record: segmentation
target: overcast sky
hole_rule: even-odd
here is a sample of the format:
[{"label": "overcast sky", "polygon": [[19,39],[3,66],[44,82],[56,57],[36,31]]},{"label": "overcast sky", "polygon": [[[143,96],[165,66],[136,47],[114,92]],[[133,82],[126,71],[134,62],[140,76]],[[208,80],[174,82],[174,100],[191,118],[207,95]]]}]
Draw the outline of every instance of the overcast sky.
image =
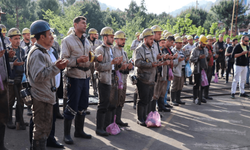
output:
[{"label": "overcast sky", "polygon": [[[145,0],[146,6],[147,9],[149,13],[154,13],[159,14],[165,11],[167,13],[171,12],[184,6],[191,2],[196,2],[196,0]],[[121,10],[125,10],[126,7],[127,9],[129,5],[131,1],[132,0],[98,0],[101,2],[113,7],[118,8]],[[138,6],[139,5],[140,5],[141,0],[135,0]],[[217,0],[208,0],[214,2]]]}]

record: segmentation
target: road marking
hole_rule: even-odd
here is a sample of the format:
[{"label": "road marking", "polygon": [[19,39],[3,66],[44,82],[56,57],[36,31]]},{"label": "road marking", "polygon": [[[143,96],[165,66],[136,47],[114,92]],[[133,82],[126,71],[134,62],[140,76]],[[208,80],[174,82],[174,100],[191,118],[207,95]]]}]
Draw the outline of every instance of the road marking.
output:
[{"label": "road marking", "polygon": [[239,150],[248,150],[248,148],[246,147],[241,147],[237,145],[233,144],[234,145],[227,145],[227,146],[220,144],[207,144],[199,143],[195,143],[194,145],[195,147],[199,147],[203,149],[214,150],[228,149]]},{"label": "road marking", "polygon": [[214,132],[217,133],[221,132],[227,134],[233,134],[237,135],[246,136],[246,131],[244,130],[245,131],[241,131],[233,129],[219,128],[205,127],[198,127],[193,129],[195,130],[194,131],[210,132]]},{"label": "road marking", "polygon": [[203,121],[216,122],[226,122],[238,124],[243,124],[243,121],[241,120],[229,120],[221,119],[213,118],[215,119],[210,118],[200,117],[195,119]]},{"label": "road marking", "polygon": [[216,112],[220,112],[229,113],[241,113],[241,111],[235,111],[223,110],[209,109],[203,109],[202,111]]}]

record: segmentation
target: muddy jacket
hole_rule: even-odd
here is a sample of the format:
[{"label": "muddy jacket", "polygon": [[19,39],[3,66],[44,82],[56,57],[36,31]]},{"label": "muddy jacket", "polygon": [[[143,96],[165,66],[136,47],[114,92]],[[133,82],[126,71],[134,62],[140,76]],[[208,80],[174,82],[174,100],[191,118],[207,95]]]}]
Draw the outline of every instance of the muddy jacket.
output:
[{"label": "muddy jacket", "polygon": [[219,41],[215,42],[213,46],[214,50],[216,53],[217,54],[220,56],[216,59],[219,60],[226,58],[225,57],[225,51],[227,47],[224,41],[223,42],[223,52],[219,52],[220,48],[219,45]]},{"label": "muddy jacket", "polygon": [[155,83],[156,67],[152,67],[152,63],[157,61],[155,56],[153,50],[149,48],[143,43],[143,44],[139,46],[136,50],[135,63],[135,65],[137,68],[136,74],[138,79],[145,84],[149,84],[154,85]]},{"label": "muddy jacket", "polygon": [[[31,86],[31,94],[36,100],[51,104],[55,104],[56,97],[56,92],[52,92],[51,90],[52,86],[55,86],[55,76],[61,71],[56,67],[55,63],[52,63],[51,60],[50,55],[48,54],[46,49],[40,45],[36,43],[32,48],[29,54],[28,55],[27,61],[28,75],[28,80]],[[34,51],[32,50],[35,49]]]},{"label": "muddy jacket", "polygon": [[4,37],[4,42],[6,46],[6,47],[10,45],[11,43],[9,39],[9,37]]},{"label": "muddy jacket", "polygon": [[204,65],[201,64],[201,60],[199,58],[201,51],[198,46],[197,48],[196,46],[196,48],[192,50],[190,58],[191,63],[192,61],[191,66],[192,72],[195,74],[201,73],[201,69],[207,69],[208,64],[207,63],[207,59],[206,59],[208,56],[208,52],[207,48],[202,49],[204,50],[204,53],[206,57],[205,59],[204,57],[204,64],[205,62],[204,66],[205,66],[204,68],[200,67]]},{"label": "muddy jacket", "polygon": [[[90,77],[91,73],[90,69],[90,65],[91,63],[89,61],[85,63],[77,63],[77,58],[78,58],[83,55],[88,56],[89,56],[89,52],[92,51],[91,46],[89,42],[86,37],[82,37],[85,38],[84,47],[78,36],[75,35],[75,32],[71,32],[73,33],[63,39],[62,44],[61,53],[61,57],[62,59],[65,58],[69,60],[69,62],[67,65],[67,66],[64,71],[66,76],[73,78],[84,79],[86,79]],[[95,59],[96,61],[96,56]]]},{"label": "muddy jacket", "polygon": [[189,57],[191,53],[192,50],[196,47],[195,44],[191,45],[189,43],[187,44],[182,48],[184,52],[185,56]]},{"label": "muddy jacket", "polygon": [[[185,60],[186,58],[185,55],[182,49],[178,50],[177,50],[175,46],[172,50],[174,54],[173,55],[177,53],[178,53],[178,54],[177,58],[173,60],[173,66],[174,64],[173,71],[174,76],[181,77],[182,75],[182,69],[185,68]],[[181,57],[184,57],[185,58],[184,60],[180,62],[179,61],[178,59]]]},{"label": "muddy jacket", "polygon": [[103,43],[99,40],[97,39],[96,39],[92,42],[88,36],[88,40],[90,44],[93,51],[95,52],[95,49]]},{"label": "muddy jacket", "polygon": [[[103,83],[104,84],[111,85],[111,81],[112,69],[111,59],[110,48],[111,48],[113,54],[113,58],[119,57],[115,55],[113,47],[107,47],[104,43],[96,48],[95,53],[96,55],[101,54],[103,55],[103,61],[101,62],[95,62],[94,67],[95,65],[95,70],[99,71],[98,72],[98,75],[99,81]],[[117,70],[121,66],[115,65],[114,64],[115,68],[113,69]]]},{"label": "muddy jacket", "polygon": [[[25,48],[23,47],[28,46],[23,39],[20,41],[20,45],[19,45],[21,48]],[[31,43],[32,43],[30,39],[29,45]]]},{"label": "muddy jacket", "polygon": [[139,42],[136,38],[135,40],[133,40],[132,44],[130,49],[134,51],[139,45],[140,44],[140,40]]}]

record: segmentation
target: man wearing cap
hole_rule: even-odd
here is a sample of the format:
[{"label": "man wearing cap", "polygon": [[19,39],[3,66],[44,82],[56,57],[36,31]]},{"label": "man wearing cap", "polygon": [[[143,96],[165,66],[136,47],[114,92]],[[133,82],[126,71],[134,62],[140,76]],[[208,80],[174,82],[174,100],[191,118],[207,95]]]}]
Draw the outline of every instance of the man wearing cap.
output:
[{"label": "man wearing cap", "polygon": [[192,71],[194,75],[194,80],[195,82],[193,88],[193,102],[196,104],[201,105],[201,102],[206,103],[206,100],[202,98],[203,89],[205,88],[201,87],[201,71],[204,70],[202,69],[207,70],[207,62],[208,52],[206,48],[205,49],[207,42],[207,38],[204,36],[200,36],[199,41],[199,45],[195,48],[192,50],[190,58]]},{"label": "man wearing cap", "polygon": [[122,67],[121,63],[123,59],[122,57],[117,57],[112,46],[114,41],[114,30],[110,27],[104,27],[101,31],[100,35],[103,36],[103,44],[98,47],[97,47],[95,51],[96,55],[100,55],[104,56],[102,61],[95,62],[95,68],[98,72],[98,76],[99,102],[97,111],[96,130],[96,134],[102,136],[107,136],[109,135],[104,129],[111,123],[115,113],[115,109],[117,106],[118,99],[117,84],[117,78],[116,71]]},{"label": "man wearing cap", "polygon": [[153,49],[152,51],[152,47],[154,40],[154,33],[152,29],[145,29],[142,34],[143,36],[143,42],[140,46],[136,48],[135,53],[135,65],[137,68],[136,72],[137,80],[137,86],[139,95],[139,99],[137,103],[137,123],[143,126],[146,126],[145,121],[146,121],[147,111],[148,104],[149,104],[152,98],[154,89],[156,72],[156,68],[158,65],[156,55],[155,56]]},{"label": "man wearing cap", "polygon": [[213,50],[212,44],[213,42],[213,37],[210,35],[208,35],[207,38],[208,41],[206,47],[208,51],[208,58],[207,56],[208,67],[206,71],[208,81],[209,85],[205,87],[204,88],[204,98],[209,100],[213,100],[213,98],[209,96],[209,89],[212,77],[213,68],[213,64],[214,60],[215,59],[219,56],[214,54],[216,53]]},{"label": "man wearing cap", "polygon": [[231,53],[232,58],[235,58],[234,71],[234,76],[231,89],[231,98],[233,99],[235,98],[235,94],[237,87],[238,81],[239,83],[239,88],[240,92],[239,96],[242,97],[250,97],[245,93],[244,88],[244,86],[247,74],[248,60],[250,56],[249,47],[249,37],[244,35],[244,36],[241,37],[241,42],[234,47],[233,50],[232,55]]},{"label": "man wearing cap", "polygon": [[196,48],[199,44],[199,36],[197,34],[194,38],[195,42],[194,44]]},{"label": "man wearing cap", "polygon": [[216,60],[216,73],[217,73],[219,78],[220,78],[219,75],[219,69],[221,69],[221,78],[225,77],[224,76],[225,62],[225,55],[226,45],[224,41],[223,40],[223,35],[221,34],[219,35],[219,39],[218,41],[214,43],[213,47],[216,53],[217,54],[219,55],[217,59]]},{"label": "man wearing cap", "polygon": [[74,29],[71,34],[64,38],[62,42],[62,47],[61,58],[65,58],[69,60],[69,62],[64,72],[68,78],[67,95],[68,99],[67,104],[64,111],[64,142],[67,144],[73,144],[73,141],[70,135],[72,121],[75,117],[75,128],[74,137],[90,139],[92,136],[85,133],[83,129],[86,115],[86,111],[88,107],[89,89],[89,81],[91,74],[90,67],[90,63],[94,61],[102,61],[102,55],[95,56],[92,51],[91,46],[85,35],[87,24],[87,19],[83,16],[79,16],[73,19]]},{"label": "man wearing cap", "polygon": [[1,30],[3,36],[5,45],[8,46],[10,44],[11,44],[9,40],[9,37],[6,37],[7,29],[5,25],[1,24],[0,23],[0,28],[2,28],[2,32]]},{"label": "man wearing cap", "polygon": [[188,43],[187,36],[182,36],[183,42],[183,46],[187,45]]},{"label": "man wearing cap", "polygon": [[160,27],[161,26],[155,25],[150,28],[153,30],[154,34],[154,42],[152,46],[152,48],[153,52],[159,61],[160,63],[164,62],[164,66],[158,66],[157,69],[155,82],[154,92],[151,103],[149,103],[148,113],[151,111],[155,111],[156,109],[156,103],[158,103],[158,111],[163,112],[170,112],[171,110],[165,107],[164,102],[164,97],[166,89],[162,88],[165,83],[166,85],[167,68],[166,64],[167,66],[169,63],[169,61],[165,61],[163,60],[168,58],[163,58],[162,52],[159,45],[159,40],[160,42],[161,36],[162,31]]},{"label": "man wearing cap", "polygon": [[26,28],[25,27],[22,31],[22,34],[23,38],[20,43],[20,47],[23,48],[26,46],[28,46],[29,47],[31,42],[30,39],[30,29]]},{"label": "man wearing cap", "polygon": [[186,60],[190,59],[188,57],[186,58],[185,54],[182,49],[182,41],[181,37],[177,36],[175,39],[175,46],[172,51],[173,51],[174,54],[178,54],[177,58],[173,60],[173,70],[174,78],[172,82],[171,83],[171,99],[172,105],[177,106],[180,104],[185,105],[185,102],[182,102],[180,98],[182,89],[183,87],[184,82],[185,66],[185,60]]},{"label": "man wearing cap", "polygon": [[[95,52],[95,50],[100,44],[101,46],[101,44],[97,38],[96,40],[96,35],[98,34],[96,29],[92,28],[90,30],[89,28],[88,34],[89,34],[88,38],[89,42],[91,45],[92,50]],[[98,91],[96,79],[97,81],[97,79],[94,73],[95,71],[94,67],[94,63],[91,63],[91,79],[93,87],[94,92],[93,90],[94,97],[95,96],[97,97],[98,95]]]},{"label": "man wearing cap", "polygon": [[136,35],[136,39],[134,40],[133,41],[130,49],[133,51],[139,46],[140,42],[139,35],[140,37],[140,32],[136,32],[135,37]]},{"label": "man wearing cap", "polygon": [[124,68],[120,68],[119,71],[121,75],[122,80],[123,88],[118,88],[118,104],[116,110],[116,123],[121,126],[128,126],[128,123],[124,123],[121,119],[122,109],[124,105],[126,96],[127,82],[127,77],[129,73],[133,66],[131,62],[129,64],[128,56],[127,58],[127,54],[124,50],[124,47],[126,39],[126,36],[124,32],[122,31],[117,31],[114,35],[115,42],[116,44],[114,48],[114,52],[117,57],[121,57],[122,55],[124,66]]},{"label": "man wearing cap", "polygon": [[[186,57],[190,57],[191,51],[196,47],[194,43],[193,45],[193,37],[190,35],[188,36],[187,37],[188,44],[187,44],[182,48],[186,56]],[[192,82],[193,76],[192,74],[189,78],[189,84],[192,85],[193,85],[193,80]]]},{"label": "man wearing cap", "polygon": [[60,70],[65,68],[69,60],[63,59],[59,59],[54,63],[52,63],[50,56],[47,51],[52,47],[53,43],[53,36],[50,31],[50,25],[45,21],[41,20],[37,20],[31,24],[31,34],[34,35],[38,42],[33,46],[28,55],[27,60],[26,70],[27,78],[30,84],[31,88],[31,93],[33,100],[33,115],[32,119],[34,123],[32,146],[33,150],[46,149],[46,142],[49,135],[51,131],[53,114],[52,109],[53,111],[53,105],[56,101],[56,97],[55,93],[56,93],[55,77],[60,71]]},{"label": "man wearing cap", "polygon": [[[6,48],[9,50],[14,50],[15,54],[15,56],[11,58],[10,59],[10,64],[12,71],[11,81],[9,84],[9,113],[10,113],[7,125],[7,127],[11,129],[24,130],[26,129],[26,125],[24,124],[23,115],[24,104],[21,98],[20,97],[20,92],[22,88],[21,84],[24,71],[24,67],[25,51],[19,46],[20,42],[21,33],[20,32],[17,28],[11,28],[8,33],[8,37],[10,37],[10,40],[11,44]],[[16,126],[13,124],[12,119],[12,111],[15,101],[16,98],[17,100],[16,111],[15,116],[16,114]]]}]

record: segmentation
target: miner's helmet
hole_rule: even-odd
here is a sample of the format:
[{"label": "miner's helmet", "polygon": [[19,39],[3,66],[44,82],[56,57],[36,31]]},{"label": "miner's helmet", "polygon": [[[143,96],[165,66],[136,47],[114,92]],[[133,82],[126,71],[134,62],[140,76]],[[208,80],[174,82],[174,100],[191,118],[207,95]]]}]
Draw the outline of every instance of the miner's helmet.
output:
[{"label": "miner's helmet", "polygon": [[154,33],[152,29],[149,28],[145,29],[142,33],[142,37],[145,38],[145,37],[154,35]]},{"label": "miner's helmet", "polygon": [[101,30],[100,35],[103,36],[114,35],[114,30],[110,27],[105,27]]},{"label": "miner's helmet", "polygon": [[166,32],[164,35],[164,36],[166,39],[170,36],[173,36],[173,34],[169,32]]},{"label": "miner's helmet", "polygon": [[204,36],[200,36],[199,41],[200,42],[204,43],[202,44],[207,44],[207,40],[206,36],[202,35]]},{"label": "miner's helmet", "polygon": [[179,36],[178,35],[175,39],[175,43],[182,43],[183,41],[181,37]]},{"label": "miner's helmet", "polygon": [[1,24],[0,23],[0,28],[2,28],[1,33],[7,33],[7,30],[5,25]]},{"label": "miner's helmet", "polygon": [[43,20],[36,20],[38,21],[34,21],[31,25],[30,27],[30,31],[31,35],[35,35],[49,30],[51,29],[49,23]]},{"label": "miner's helmet", "polygon": [[122,31],[117,31],[116,33],[115,31],[114,38],[115,39],[127,39],[125,33]]},{"label": "miner's helmet", "polygon": [[205,38],[207,38],[207,40],[213,40],[213,36],[211,35],[209,35]]},{"label": "miner's helmet", "polygon": [[135,35],[136,37],[140,36],[140,32],[136,32]]},{"label": "miner's helmet", "polygon": [[89,36],[91,34],[97,34],[98,33],[96,29],[94,28],[90,28],[88,32]]},{"label": "miner's helmet", "polygon": [[17,35],[21,36],[21,35],[20,31],[16,28],[11,28],[8,32],[8,37],[16,36]]},{"label": "miner's helmet", "polygon": [[193,41],[193,36],[189,35],[187,36],[187,40],[191,40],[192,39]]},{"label": "miner's helmet", "polygon": [[156,25],[155,25],[150,28],[154,31],[152,32],[162,32],[162,30],[160,26]]},{"label": "miner's helmet", "polygon": [[22,31],[22,34],[30,33],[30,29],[26,28],[25,27]]}]

